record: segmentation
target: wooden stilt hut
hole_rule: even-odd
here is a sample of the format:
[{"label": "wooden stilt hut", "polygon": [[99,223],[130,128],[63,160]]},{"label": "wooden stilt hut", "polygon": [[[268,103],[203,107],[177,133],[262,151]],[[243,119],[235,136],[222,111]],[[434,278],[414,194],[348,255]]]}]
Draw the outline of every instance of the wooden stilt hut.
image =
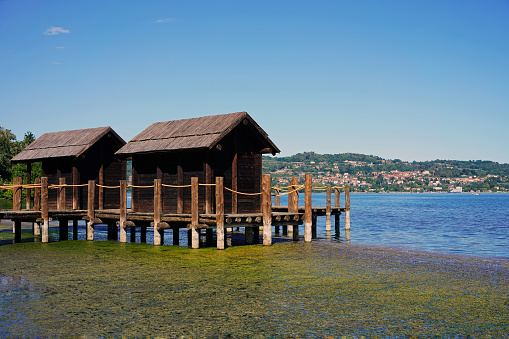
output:
[{"label": "wooden stilt hut", "polygon": [[[163,184],[176,186],[189,185],[192,177],[199,177],[199,183],[213,184],[216,177],[224,177],[224,186],[238,192],[257,193],[261,191],[262,168],[262,154],[267,153],[275,154],[280,152],[260,126],[245,112],[234,113],[171,121],[154,123],[135,137],[115,154],[132,159],[133,186],[152,186],[155,179],[161,179]],[[163,204],[162,208],[164,213],[191,213],[191,190],[187,188],[179,188],[163,186]],[[238,213],[261,212],[261,197],[257,195],[242,195],[229,191],[225,191],[225,213]],[[152,212],[154,207],[153,198],[153,189],[132,187],[132,210],[138,212]],[[199,196],[199,204],[201,213],[212,213],[214,209],[213,187],[200,185]]]},{"label": "wooden stilt hut", "polygon": [[[95,180],[98,185],[119,185],[119,180],[125,180],[125,161],[118,159],[114,153],[126,143],[111,127],[99,127],[95,128],[45,133],[10,160],[15,163],[27,163],[29,169],[32,162],[42,162],[42,177],[48,177],[48,185],[59,184],[62,177],[67,185],[75,185],[86,184],[90,180]],[[75,187],[66,189],[65,209],[87,209],[87,187]],[[117,190],[107,190],[100,188],[96,189],[95,208],[101,209],[118,208],[119,204],[119,195]],[[48,207],[55,210],[57,206],[57,190],[49,190]],[[26,178],[29,183],[30,178]]]}]

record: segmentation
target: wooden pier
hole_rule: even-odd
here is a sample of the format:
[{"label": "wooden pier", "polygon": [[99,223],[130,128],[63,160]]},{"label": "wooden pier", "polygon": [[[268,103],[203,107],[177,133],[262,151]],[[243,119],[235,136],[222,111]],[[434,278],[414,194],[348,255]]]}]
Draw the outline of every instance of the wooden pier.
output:
[{"label": "wooden pier", "polygon": [[[59,220],[60,240],[69,240],[69,221],[73,223],[73,239],[77,239],[78,221],[82,220],[86,221],[86,240],[94,240],[94,225],[108,225],[108,238],[127,242],[127,230],[139,228],[142,241],[146,238],[147,229],[152,227],[154,234],[154,245],[164,245],[164,230],[171,229],[173,233],[173,245],[179,245],[179,230],[185,228],[188,232],[188,243],[193,248],[199,248],[201,231],[204,230],[209,244],[215,230],[217,249],[224,249],[227,230],[241,227],[245,229],[246,244],[258,243],[260,229],[263,231],[263,245],[272,245],[273,226],[277,235],[283,227],[283,233],[293,232],[293,240],[299,241],[299,225],[305,224],[304,240],[309,243],[316,232],[316,221],[318,216],[326,216],[326,230],[331,231],[331,217],[335,216],[335,227],[339,227],[339,215],[345,212],[345,229],[350,229],[350,205],[349,188],[345,187],[345,206],[340,208],[340,187],[326,186],[327,194],[326,207],[311,206],[312,184],[311,174],[305,176],[305,185],[298,186],[298,178],[294,178],[286,193],[281,193],[281,188],[271,186],[271,175],[263,175],[260,193],[245,193],[234,191],[238,195],[259,195],[261,200],[260,213],[225,213],[224,192],[233,190],[224,186],[224,177],[216,177],[216,184],[200,183],[198,177],[192,177],[190,185],[179,186],[163,185],[161,179],[154,179],[153,186],[143,186],[154,191],[152,212],[135,212],[127,208],[127,181],[121,180],[118,186],[103,186],[90,179],[86,188],[87,194],[87,210],[69,208],[65,203],[67,189],[77,195],[76,185],[68,185],[62,177],[58,185],[48,185],[48,177],[43,177],[32,184],[22,185],[22,178],[15,178],[13,185],[5,188],[13,190],[13,209],[0,211],[0,219],[9,219],[13,221],[14,242],[21,242],[21,222],[30,222],[34,224],[34,235],[41,236],[42,242],[49,242],[49,221]],[[179,189],[190,189],[191,201],[191,213],[163,213],[163,187]],[[118,190],[119,198],[119,209],[98,209],[95,199],[98,190]],[[215,213],[203,213],[199,197],[199,186],[206,186],[206,192],[215,191]],[[299,207],[298,192],[304,187],[304,205]],[[288,195],[288,206],[280,206],[280,195]],[[22,192],[25,188],[26,192],[27,209],[22,209]],[[50,200],[49,190],[57,190],[56,203]],[[333,207],[331,193],[333,188],[335,197]],[[135,240],[131,231],[131,243]],[[57,206],[50,210],[49,206]],[[275,201],[273,206],[272,195]]]}]

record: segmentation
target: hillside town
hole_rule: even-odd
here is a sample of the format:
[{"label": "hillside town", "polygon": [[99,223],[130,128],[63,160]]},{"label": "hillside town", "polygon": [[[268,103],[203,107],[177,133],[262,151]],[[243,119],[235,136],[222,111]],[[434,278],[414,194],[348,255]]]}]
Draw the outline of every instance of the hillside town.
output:
[{"label": "hillside town", "polygon": [[472,192],[509,192],[509,176],[505,173],[507,165],[503,165],[501,176],[500,169],[492,171],[486,168],[488,164],[497,164],[490,162],[483,162],[474,166],[468,163],[461,168],[461,162],[452,162],[438,161],[422,163],[406,162],[399,160],[388,160],[377,157],[352,154],[349,158],[366,158],[365,161],[341,159],[345,157],[349,159],[348,155],[335,155],[336,161],[320,160],[321,155],[310,152],[303,159],[302,154],[286,158],[264,157],[264,170],[272,175],[274,183],[283,186],[287,185],[293,176],[303,177],[305,173],[312,173],[314,186],[335,185],[343,186],[348,184],[353,192],[449,192],[453,193]]}]

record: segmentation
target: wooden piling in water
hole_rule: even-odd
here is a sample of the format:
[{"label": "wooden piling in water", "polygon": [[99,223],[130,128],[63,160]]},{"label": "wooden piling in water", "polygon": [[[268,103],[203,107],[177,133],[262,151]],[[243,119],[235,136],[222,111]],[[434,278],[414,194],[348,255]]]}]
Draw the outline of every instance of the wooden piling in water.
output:
[{"label": "wooden piling in water", "polygon": [[345,230],[349,230],[350,228],[350,190],[349,186],[345,186]]},{"label": "wooden piling in water", "polygon": [[224,217],[224,177],[216,177],[216,237],[216,243],[217,249],[223,250],[225,247],[225,240]]},{"label": "wooden piling in water", "polygon": [[270,246],[272,243],[272,213],[271,208],[272,204],[271,197],[271,178],[270,174],[264,174],[262,177],[262,203],[263,225],[263,245]]},{"label": "wooden piling in water", "polygon": [[[13,211],[21,211],[22,205],[22,178],[20,177],[15,177],[13,180]],[[18,225],[14,220],[12,223],[13,228],[12,228],[15,240],[14,241],[16,242],[17,237],[20,236],[21,228],[20,224]]]},{"label": "wooden piling in water", "polygon": [[121,180],[120,183],[120,203],[119,220],[119,230],[120,234],[119,236],[119,240],[122,244],[127,242],[127,233],[126,229],[127,225],[126,226],[127,220],[127,184],[126,180]]},{"label": "wooden piling in water", "polygon": [[[340,208],[340,188],[336,187],[334,188],[335,192],[335,206],[336,208]],[[338,212],[335,216],[335,230],[338,234],[339,230],[339,221],[340,215]]]},{"label": "wooden piling in water", "polygon": [[305,242],[310,242],[312,239],[312,178],[311,174],[306,174],[305,177]]},{"label": "wooden piling in water", "polygon": [[88,191],[87,214],[87,231],[86,229],[87,240],[93,241],[94,239],[94,226],[95,210],[94,206],[95,200],[95,181],[93,180],[89,180],[88,183]]},{"label": "wooden piling in water", "polygon": [[327,185],[326,206],[326,231],[331,231],[331,189],[331,185]]},{"label": "wooden piling in water", "polygon": [[73,219],[73,240],[78,240],[78,221],[77,219]]},{"label": "wooden piling in water", "polygon": [[[275,198],[274,199],[274,205],[278,207],[280,206],[280,198],[279,193],[280,195],[280,189],[277,187],[272,188],[274,189]],[[275,226],[275,234],[280,234],[280,226]]]},{"label": "wooden piling in water", "polygon": [[172,226],[172,244],[178,246],[179,244],[179,228],[178,226],[174,226],[173,228]]},{"label": "wooden piling in water", "polygon": [[195,249],[199,248],[199,237],[200,235],[198,231],[199,215],[199,192],[198,177],[192,177],[191,180],[191,227],[190,231],[191,235],[191,248]]},{"label": "wooden piling in water", "polygon": [[43,223],[41,233],[43,243],[47,243],[49,240],[49,219],[48,196],[48,177],[42,177],[41,180],[41,217]]}]

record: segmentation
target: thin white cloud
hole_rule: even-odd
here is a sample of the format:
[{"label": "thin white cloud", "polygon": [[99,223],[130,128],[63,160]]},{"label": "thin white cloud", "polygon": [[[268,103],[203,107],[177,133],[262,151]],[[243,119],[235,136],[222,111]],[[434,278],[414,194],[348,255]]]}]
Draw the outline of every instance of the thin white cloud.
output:
[{"label": "thin white cloud", "polygon": [[51,64],[54,64],[59,65],[63,63],[58,62],[51,62]]},{"label": "thin white cloud", "polygon": [[163,19],[159,19],[154,22],[159,23],[163,23],[172,22],[175,20],[171,18],[165,18]]},{"label": "thin white cloud", "polygon": [[56,49],[63,49],[66,47],[61,46],[57,46]]},{"label": "thin white cloud", "polygon": [[70,33],[70,31],[62,28],[63,27],[58,27],[52,26],[46,30],[43,34],[48,35],[55,35],[63,33]]}]

